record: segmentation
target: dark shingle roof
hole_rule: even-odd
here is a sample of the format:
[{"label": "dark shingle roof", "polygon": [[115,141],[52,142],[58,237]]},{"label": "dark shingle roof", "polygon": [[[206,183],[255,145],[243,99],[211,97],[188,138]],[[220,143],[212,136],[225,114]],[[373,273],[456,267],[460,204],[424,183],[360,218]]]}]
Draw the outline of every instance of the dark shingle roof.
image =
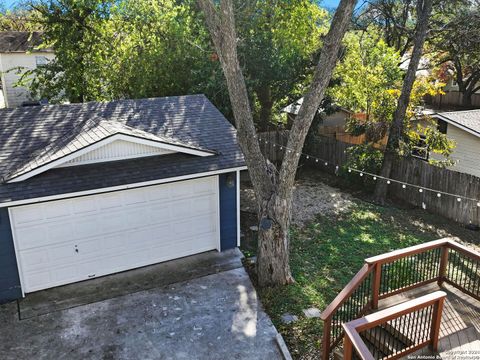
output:
[{"label": "dark shingle roof", "polygon": [[127,184],[203,172],[244,166],[244,159],[237,142],[235,129],[211,103],[202,95],[132,100],[122,100],[103,103],[94,102],[82,104],[54,105],[0,110],[0,177],[7,178],[13,173],[36,167],[31,164],[43,163],[57,158],[58,154],[68,151],[68,145],[83,135],[94,130],[102,133],[98,138],[120,131],[152,138],[161,141],[214,152],[215,155],[203,157],[183,154],[164,155],[140,159],[63,168],[55,168],[20,182],[0,184],[0,203]]},{"label": "dark shingle roof", "polygon": [[[0,34],[0,53],[20,52],[35,51],[38,46],[42,44],[42,32],[33,32],[11,31],[2,31]],[[45,49],[40,50],[46,52],[52,52],[53,50],[49,48]]]},{"label": "dark shingle roof", "polygon": [[447,112],[443,112],[434,116],[443,119],[454,125],[456,125],[462,128],[466,128],[480,137],[480,109],[475,110],[457,111]]}]

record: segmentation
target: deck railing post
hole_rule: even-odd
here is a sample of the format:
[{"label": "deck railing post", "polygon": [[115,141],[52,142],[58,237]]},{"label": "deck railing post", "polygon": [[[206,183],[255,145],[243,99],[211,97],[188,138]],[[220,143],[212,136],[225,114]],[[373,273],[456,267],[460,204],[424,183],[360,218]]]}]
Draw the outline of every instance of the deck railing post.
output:
[{"label": "deck railing post", "polygon": [[343,359],[346,360],[351,360],[353,356],[353,345],[348,335],[346,335],[345,337],[344,335],[343,354]]},{"label": "deck railing post", "polygon": [[432,317],[431,332],[431,343],[430,345],[432,350],[436,352],[438,351],[438,344],[440,333],[440,328],[443,309],[444,301],[444,297],[438,300],[434,305]]},{"label": "deck railing post", "polygon": [[378,307],[379,297],[380,293],[381,277],[382,266],[381,263],[376,263],[374,266],[374,270],[372,286],[372,309],[377,309]]},{"label": "deck railing post", "polygon": [[439,286],[443,286],[442,285],[446,277],[446,272],[448,263],[449,249],[448,245],[443,245],[441,249],[441,255],[439,267],[438,281],[437,282]]},{"label": "deck railing post", "polygon": [[330,356],[330,350],[331,330],[331,323],[332,319],[333,318],[329,317],[328,318],[324,320],[323,334],[322,347],[322,360],[328,360]]}]

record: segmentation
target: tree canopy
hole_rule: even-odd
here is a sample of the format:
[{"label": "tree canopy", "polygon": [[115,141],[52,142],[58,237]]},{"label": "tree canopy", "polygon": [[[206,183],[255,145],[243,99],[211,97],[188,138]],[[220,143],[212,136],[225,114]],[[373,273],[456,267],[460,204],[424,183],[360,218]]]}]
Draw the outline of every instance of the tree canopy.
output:
[{"label": "tree canopy", "polygon": [[[203,92],[231,119],[231,110],[225,84],[216,52],[212,47],[201,13],[193,1],[158,0],[154,2],[146,0],[38,0],[30,4],[34,23],[44,29],[45,45],[55,47],[56,59],[48,64],[25,74],[23,82],[30,87],[37,98],[45,98],[52,102],[68,101],[75,102],[124,98],[152,97]],[[312,72],[315,58],[321,45],[321,35],[325,33],[329,20],[329,14],[309,0],[271,1],[239,1],[235,2],[239,41],[239,59],[245,74],[254,109],[256,124],[261,127],[275,119],[272,109],[278,108],[293,97],[299,94]]]}]

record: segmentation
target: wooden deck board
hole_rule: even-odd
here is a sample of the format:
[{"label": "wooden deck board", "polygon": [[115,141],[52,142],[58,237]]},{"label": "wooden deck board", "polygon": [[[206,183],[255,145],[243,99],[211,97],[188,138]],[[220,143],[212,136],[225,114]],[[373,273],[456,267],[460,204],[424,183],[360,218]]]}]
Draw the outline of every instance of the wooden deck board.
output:
[{"label": "wooden deck board", "polygon": [[[476,358],[480,359],[480,302],[465,294],[448,284],[444,284],[441,288],[436,284],[428,284],[428,285],[397,295],[384,299],[379,302],[379,309],[383,309],[402,302],[407,301],[438,290],[442,290],[447,293],[447,297],[444,306],[440,331],[440,336],[438,354],[443,359],[461,358],[460,352],[470,352],[469,358],[473,359]],[[411,360],[413,355],[427,355],[434,354],[428,348],[424,348],[408,356]]]}]

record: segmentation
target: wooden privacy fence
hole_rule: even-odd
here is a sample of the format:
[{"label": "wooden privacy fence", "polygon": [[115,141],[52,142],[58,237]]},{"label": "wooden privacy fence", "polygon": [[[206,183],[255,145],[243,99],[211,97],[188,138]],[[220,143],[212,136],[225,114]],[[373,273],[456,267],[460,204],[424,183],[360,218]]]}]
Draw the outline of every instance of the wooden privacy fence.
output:
[{"label": "wooden privacy fence", "polygon": [[[426,96],[426,102],[430,104],[440,108],[447,107],[461,107],[462,105],[463,96],[461,92],[455,91],[451,91],[444,94],[439,94],[435,96]],[[477,94],[472,94],[472,107],[480,107],[480,94],[476,93]]]},{"label": "wooden privacy fence", "polygon": [[263,154],[273,163],[280,163],[283,159],[285,149],[281,148],[287,145],[288,138],[289,134],[289,130],[280,130],[276,131],[262,132],[258,134],[260,142],[260,146]]},{"label": "wooden privacy fence", "polygon": [[[475,176],[446,169],[431,165],[424,161],[413,158],[399,158],[394,164],[391,178],[399,181],[426,188],[434,189],[438,191],[480,200],[480,178]],[[457,197],[444,195],[438,196],[436,192],[425,191],[421,192],[411,187],[403,188],[401,184],[392,183],[389,188],[389,197],[401,199],[412,205],[424,208],[429,211],[464,224],[480,225],[480,208],[475,201],[462,200],[458,202]],[[318,168],[325,170],[333,170],[337,165],[341,167],[347,163],[347,149],[355,145],[345,143],[330,137],[315,136],[307,142],[304,148],[305,153],[327,162],[330,166]],[[277,163],[282,161],[285,148],[280,148],[286,146],[288,138],[288,131],[280,131],[276,132],[259,133],[261,149],[270,160]],[[311,160],[309,164],[316,165]],[[307,160],[303,156],[302,161]]]},{"label": "wooden privacy fence", "polygon": [[[474,199],[480,199],[480,178],[475,176],[433,166],[424,161],[412,158],[403,158],[396,161],[393,167],[392,174],[393,179],[416,185],[433,189]],[[405,189],[399,184],[393,183],[389,191],[390,196],[394,196],[416,206],[422,207],[431,212],[435,213],[464,224],[469,224],[480,225],[480,208],[475,201],[470,201],[463,199],[460,202],[456,197],[443,195],[439,197],[436,192],[424,191],[421,194],[418,189],[407,188]]]}]

